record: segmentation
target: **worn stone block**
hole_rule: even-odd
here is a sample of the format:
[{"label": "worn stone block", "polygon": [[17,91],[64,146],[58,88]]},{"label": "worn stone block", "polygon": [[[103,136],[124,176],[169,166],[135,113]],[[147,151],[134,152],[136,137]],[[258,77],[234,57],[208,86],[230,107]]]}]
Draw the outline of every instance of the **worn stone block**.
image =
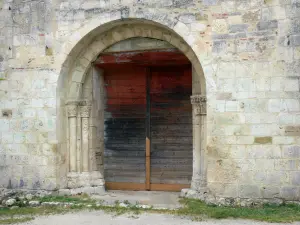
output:
[{"label": "worn stone block", "polygon": [[239,197],[244,198],[257,198],[261,197],[260,191],[258,187],[259,186],[251,185],[241,185],[239,188]]},{"label": "worn stone block", "polygon": [[297,170],[299,165],[299,160],[276,160],[275,163],[275,170],[284,171],[286,171]]},{"label": "worn stone block", "polygon": [[300,134],[300,126],[286,126],[287,127],[284,127],[286,137],[287,136],[299,136]]},{"label": "worn stone block", "polygon": [[295,35],[291,36],[291,43],[289,44],[292,44],[294,46],[300,46],[300,35]]},{"label": "worn stone block", "polygon": [[263,198],[276,198],[280,197],[280,189],[279,187],[275,187],[269,186],[270,187],[265,187],[261,188],[261,194]]},{"label": "worn stone block", "polygon": [[299,197],[299,192],[298,187],[284,186],[286,187],[282,187],[280,191],[280,196],[285,199],[288,200],[297,200]]},{"label": "worn stone block", "polygon": [[275,136],[271,139],[273,139],[273,144],[275,144],[282,145],[280,144],[290,145],[295,143],[295,138],[293,137],[287,137],[279,136]]},{"label": "worn stone block", "polygon": [[235,25],[230,25],[229,28],[229,32],[232,33],[242,32],[246,32],[249,26],[248,24],[233,24]]},{"label": "worn stone block", "polygon": [[263,30],[274,29],[278,28],[278,21],[276,20],[273,20],[269,21],[262,21],[257,24],[257,29],[259,30]]},{"label": "worn stone block", "polygon": [[286,158],[299,158],[300,156],[300,146],[294,145],[290,146],[284,146],[283,149],[283,157]]},{"label": "worn stone block", "polygon": [[[165,40],[165,48],[171,48],[170,42],[175,45],[193,61],[193,93],[207,93],[207,131],[203,131],[201,137],[207,135],[208,154],[214,161],[209,163],[208,179],[215,196],[238,197],[252,198],[252,197],[297,199],[298,191],[293,185],[298,185],[299,153],[298,147],[300,132],[299,101],[300,45],[299,0],[282,1],[236,0],[221,1],[213,0],[204,0],[197,3],[193,0],[139,1],[124,0],[100,1],[85,1],[81,4],[78,0],[69,2],[60,2],[54,13],[50,2],[26,4],[13,1],[4,4],[0,16],[0,26],[6,24],[0,32],[0,74],[5,80],[0,79],[0,103],[2,110],[0,117],[0,165],[0,187],[21,188],[50,189],[56,186],[56,178],[61,188],[67,187],[66,175],[70,166],[68,120],[64,105],[68,98],[92,99],[97,100],[97,94],[92,93],[92,80],[85,73],[99,53],[108,47],[118,52],[141,49],[145,46],[149,49],[162,49],[157,39]],[[103,166],[104,133],[102,127],[98,132],[97,140],[89,134],[91,152],[97,151],[97,157],[93,165],[98,164],[101,170]],[[134,46],[111,45],[116,41],[136,37],[150,37],[156,46],[143,42]],[[80,182],[75,180],[69,184],[74,189],[71,193],[80,193],[86,181],[92,183],[89,179]],[[98,126],[100,120],[96,116],[103,117],[103,112],[93,112],[93,117],[90,121],[91,128]],[[93,185],[98,186],[101,193],[106,178],[95,177]],[[56,21],[50,30],[47,25]],[[245,185],[239,190],[237,183]],[[39,176],[34,175],[39,167]],[[94,186],[92,192],[97,192]]]},{"label": "worn stone block", "polygon": [[291,180],[293,185],[300,185],[300,172],[291,172],[290,174],[291,176]]},{"label": "worn stone block", "polygon": [[272,137],[256,137],[255,136],[254,143],[261,144],[272,144]]}]

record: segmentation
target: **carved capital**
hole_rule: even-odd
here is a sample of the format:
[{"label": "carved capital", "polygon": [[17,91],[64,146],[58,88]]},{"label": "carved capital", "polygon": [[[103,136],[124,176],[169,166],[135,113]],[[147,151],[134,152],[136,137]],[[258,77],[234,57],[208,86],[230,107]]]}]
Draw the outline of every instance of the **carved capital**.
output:
[{"label": "carved capital", "polygon": [[206,103],[207,99],[206,96],[200,95],[194,95],[192,96],[191,97],[191,103],[193,106],[193,111],[194,115],[206,115]]},{"label": "carved capital", "polygon": [[80,106],[79,109],[79,113],[80,117],[87,118],[91,117],[90,116],[91,108],[91,106]]},{"label": "carved capital", "polygon": [[91,106],[92,105],[92,101],[86,100],[80,100],[79,102],[79,106]]},{"label": "carved capital", "polygon": [[191,104],[201,104],[202,102],[206,102],[207,100],[206,96],[202,95],[193,95],[189,98],[191,98]]},{"label": "carved capital", "polygon": [[67,111],[68,117],[76,117],[77,115],[77,110],[78,106],[76,105],[67,105]]}]

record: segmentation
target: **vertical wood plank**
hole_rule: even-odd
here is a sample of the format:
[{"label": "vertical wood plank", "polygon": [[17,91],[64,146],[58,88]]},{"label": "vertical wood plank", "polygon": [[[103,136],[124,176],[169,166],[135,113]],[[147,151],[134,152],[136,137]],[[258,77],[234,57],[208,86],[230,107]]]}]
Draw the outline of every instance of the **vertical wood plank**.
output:
[{"label": "vertical wood plank", "polygon": [[150,148],[151,144],[150,146],[150,140],[147,136],[146,141],[146,190],[150,190],[150,186],[151,170],[151,166],[150,159],[151,161],[150,154],[150,150],[151,152]]},{"label": "vertical wood plank", "polygon": [[[190,97],[192,93],[192,80],[191,66],[179,66],[151,67],[151,88],[150,92],[151,102],[151,160],[151,170],[150,187],[152,191],[155,186],[157,190],[170,190],[171,185],[174,185],[174,190],[183,185],[190,185],[192,174],[193,154],[192,145],[193,141],[192,130],[192,107],[190,101]],[[159,188],[152,184],[160,184]]]},{"label": "vertical wood plank", "polygon": [[105,94],[103,98],[105,103],[104,118],[104,144],[105,148],[104,155],[104,174],[106,182],[123,183],[140,183],[144,188],[146,181],[145,158],[146,120],[146,70],[142,67],[134,67],[126,65],[115,65],[114,68],[105,68],[103,74],[105,85]]},{"label": "vertical wood plank", "polygon": [[151,119],[150,111],[151,109],[150,100],[151,102],[150,96],[150,92],[151,76],[151,72],[149,68],[147,69],[146,86],[146,129],[146,189],[149,190],[150,190],[150,186],[151,170],[151,164],[150,160],[151,160],[150,156],[151,150],[151,139],[150,135],[151,131],[150,129],[151,123],[150,119]]}]

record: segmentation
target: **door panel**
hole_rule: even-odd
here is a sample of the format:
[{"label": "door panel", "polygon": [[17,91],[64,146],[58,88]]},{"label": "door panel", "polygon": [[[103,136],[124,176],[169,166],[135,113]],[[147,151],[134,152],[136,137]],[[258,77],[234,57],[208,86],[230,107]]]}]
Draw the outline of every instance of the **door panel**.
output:
[{"label": "door panel", "polygon": [[[151,69],[151,85],[150,89],[151,109],[151,184],[184,184],[189,185],[191,180],[192,170],[192,107],[190,101],[192,86],[192,77],[190,67],[159,67]],[[176,185],[180,188],[183,187]]]},{"label": "door panel", "polygon": [[177,191],[190,185],[192,173],[192,107],[190,101],[192,89],[192,75],[190,66],[144,67],[117,65],[113,68],[109,67],[105,69],[104,77],[105,85],[105,110],[104,115],[105,119],[104,126],[105,131],[104,140],[105,144],[104,167],[106,186],[109,189],[132,190],[158,190]]},{"label": "door panel", "polygon": [[145,126],[146,104],[146,69],[138,67],[118,66],[114,68],[105,69],[104,77],[106,93],[105,100],[105,122],[104,126],[105,131],[104,140],[105,144],[104,163],[104,173],[106,182],[129,183],[136,183],[145,184]]}]

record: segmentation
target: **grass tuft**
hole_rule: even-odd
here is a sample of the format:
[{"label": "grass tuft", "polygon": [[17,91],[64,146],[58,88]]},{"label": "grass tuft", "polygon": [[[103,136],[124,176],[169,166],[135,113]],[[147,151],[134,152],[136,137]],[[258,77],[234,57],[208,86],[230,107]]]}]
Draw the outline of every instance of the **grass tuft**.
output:
[{"label": "grass tuft", "polygon": [[26,217],[24,218],[16,218],[4,219],[0,219],[0,224],[9,224],[22,223],[30,221],[34,219],[35,218],[30,217]]},{"label": "grass tuft", "polygon": [[259,207],[250,208],[244,207],[236,207],[214,206],[208,205],[203,202],[198,200],[189,199],[185,199],[181,202],[186,206],[183,208],[178,210],[177,213],[181,215],[185,215],[199,217],[206,217],[210,218],[219,219],[235,218],[256,220],[260,221],[273,222],[281,222],[286,223],[296,221],[300,221],[300,206],[295,204],[291,204],[279,206],[273,205],[266,205]]},{"label": "grass tuft", "polygon": [[0,208],[0,224],[9,224],[23,222],[33,219],[33,217],[39,215],[60,214],[83,210],[102,210],[108,213],[112,213],[116,215],[129,214],[135,217],[143,212],[158,213],[163,213],[190,217],[194,220],[203,220],[211,218],[214,219],[224,219],[233,218],[246,219],[270,222],[281,222],[285,223],[297,221],[300,221],[300,205],[293,204],[289,204],[278,206],[270,204],[250,208],[242,207],[231,207],[208,205],[201,201],[190,199],[183,199],[181,202],[184,207],[177,210],[157,210],[152,208],[146,209],[141,208],[137,205],[131,204],[127,201],[124,202],[128,207],[121,207],[118,201],[115,206],[108,206],[96,205],[96,202],[87,196],[74,196],[70,197],[56,196],[47,196],[45,197],[37,199],[42,202],[56,202],[77,203],[73,205],[63,206],[54,206],[26,207],[13,209],[7,208]]}]

